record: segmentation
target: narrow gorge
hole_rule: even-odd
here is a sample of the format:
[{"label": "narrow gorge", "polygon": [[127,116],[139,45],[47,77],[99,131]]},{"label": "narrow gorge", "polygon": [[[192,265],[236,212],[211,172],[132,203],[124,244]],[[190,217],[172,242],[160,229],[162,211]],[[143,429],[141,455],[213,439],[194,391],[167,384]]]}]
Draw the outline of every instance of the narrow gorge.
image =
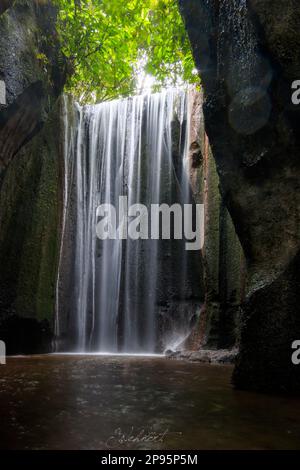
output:
[{"label": "narrow gorge", "polygon": [[[300,427],[292,417],[292,403],[287,396],[300,394],[300,367],[292,361],[293,343],[300,340],[300,255],[300,160],[299,119],[300,107],[292,103],[292,84],[300,79],[300,6],[296,0],[277,0],[181,0],[171,2],[190,48],[188,58],[193,61],[190,83],[185,76],[173,84],[171,75],[186,58],[177,50],[175,33],[173,56],[179,53],[161,87],[154,79],[155,67],[139,71],[151,52],[159,51],[162,71],[166,61],[163,46],[148,44],[140,24],[154,23],[154,30],[160,31],[156,2],[151,3],[148,14],[142,12],[134,38],[141,36],[141,44],[146,48],[132,67],[138,86],[123,78],[114,96],[99,98],[105,82],[97,68],[87,83],[76,69],[78,58],[70,54],[62,39],[59,2],[14,0],[0,5],[0,340],[5,344],[8,365],[3,367],[4,395],[6,402],[23,367],[15,361],[21,356],[45,393],[45,382],[59,384],[58,373],[70,398],[70,409],[82,406],[83,421],[91,419],[100,436],[84,436],[84,425],[75,420],[84,438],[75,432],[66,442],[72,448],[104,448],[106,440],[94,400],[103,396],[108,410],[100,416],[112,436],[119,426],[114,411],[116,401],[133,412],[133,426],[140,427],[145,419],[152,430],[181,426],[187,435],[182,448],[192,448],[202,438],[204,448],[210,448],[215,436],[207,416],[208,441],[188,407],[205,412],[206,407],[229,417],[232,441],[221,426],[220,448],[248,445],[237,433],[244,428],[240,417],[244,413],[255,430],[248,447],[289,447],[288,436],[282,437],[279,430],[291,421],[291,445],[296,445]],[[31,424],[26,421],[27,435],[16,437],[19,448],[42,448],[61,448],[57,440],[40,440],[37,428],[29,432]],[[74,2],[75,28],[83,27],[76,15],[87,14],[96,22],[117,14],[111,3],[98,21],[96,2]],[[279,406],[279,394],[285,401],[273,429],[269,422],[270,440],[264,441],[262,425],[249,415],[258,407],[257,421]],[[150,394],[157,394],[154,416],[143,417],[143,399],[151,411]],[[104,40],[85,52],[84,61],[105,48]],[[14,431],[10,424],[3,444],[13,448]],[[63,386],[57,386],[55,407],[64,398]],[[102,69],[118,55],[117,50],[110,50]],[[171,436],[167,444],[175,450],[181,441]],[[300,403],[295,401],[295,416],[300,416]],[[128,63],[122,58],[120,69],[125,73]],[[130,12],[134,9],[130,2],[121,2]],[[119,409],[121,424],[126,426],[126,418]],[[178,401],[182,400],[183,410],[176,412]],[[117,27],[110,32],[116,42]],[[96,90],[95,78],[98,74],[100,84]],[[66,421],[71,428],[72,411]],[[113,83],[119,82],[114,68]],[[9,421],[4,408],[1,417]],[[74,38],[73,48],[81,49]],[[86,378],[86,389],[79,388]],[[54,421],[61,429],[57,415]]]}]

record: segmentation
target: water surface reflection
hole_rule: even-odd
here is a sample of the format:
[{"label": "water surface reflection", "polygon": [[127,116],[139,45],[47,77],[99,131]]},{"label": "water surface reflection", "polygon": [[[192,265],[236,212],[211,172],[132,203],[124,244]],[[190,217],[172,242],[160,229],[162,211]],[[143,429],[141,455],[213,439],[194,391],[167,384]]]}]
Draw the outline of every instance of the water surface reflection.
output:
[{"label": "water surface reflection", "polygon": [[267,396],[233,390],[230,383],[231,366],[209,366],[150,357],[68,356],[9,357],[7,365],[0,367],[0,447],[5,449],[104,449],[109,448],[176,449],[279,449],[300,448],[300,399]]}]

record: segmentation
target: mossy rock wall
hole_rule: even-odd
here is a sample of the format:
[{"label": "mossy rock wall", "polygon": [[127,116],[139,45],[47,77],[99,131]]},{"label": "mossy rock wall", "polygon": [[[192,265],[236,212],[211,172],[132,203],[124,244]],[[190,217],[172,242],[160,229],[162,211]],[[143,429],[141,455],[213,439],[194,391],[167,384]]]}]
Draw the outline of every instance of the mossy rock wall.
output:
[{"label": "mossy rock wall", "polygon": [[46,112],[60,93],[65,79],[65,60],[61,52],[58,34],[56,30],[56,22],[57,10],[52,1],[15,0],[10,6],[0,17],[0,79],[5,81],[7,105],[9,105],[31,85],[39,81],[43,84],[44,92],[48,97],[43,104],[43,112]]},{"label": "mossy rock wall", "polygon": [[204,248],[206,299],[202,322],[202,346],[213,348],[231,348],[239,343],[239,322],[240,308],[244,295],[245,271],[245,261],[243,251],[237,235],[230,215],[221,196],[219,186],[219,179],[213,155],[206,136],[204,140],[203,188],[205,205],[205,243]]},{"label": "mossy rock wall", "polygon": [[[37,136],[18,153],[6,171],[1,188],[0,202],[0,303],[1,339],[6,340],[8,352],[30,352],[50,350],[54,319],[56,278],[58,260],[61,204],[61,192],[60,185],[61,177],[60,144],[60,107],[58,102],[41,133]],[[38,337],[32,338],[31,331]]]},{"label": "mossy rock wall", "polygon": [[187,348],[231,348],[239,343],[239,326],[240,306],[244,296],[245,270],[245,262],[242,248],[230,215],[220,192],[220,181],[212,151],[205,131],[203,111],[203,93],[192,93],[190,100],[192,108],[190,136],[190,149],[189,153],[190,165],[190,181],[195,201],[199,204],[205,203],[205,242],[201,255],[203,259],[205,300],[197,326],[187,344]]},{"label": "mossy rock wall", "polygon": [[43,352],[50,351],[54,321],[55,291],[60,225],[60,202],[62,198],[60,186],[61,171],[60,162],[60,106],[57,101],[62,91],[65,79],[65,60],[62,53],[56,28],[57,9],[51,0],[16,0],[4,2],[0,12],[0,80],[4,80],[6,91],[6,104],[0,105],[0,339],[5,341],[8,354]]}]

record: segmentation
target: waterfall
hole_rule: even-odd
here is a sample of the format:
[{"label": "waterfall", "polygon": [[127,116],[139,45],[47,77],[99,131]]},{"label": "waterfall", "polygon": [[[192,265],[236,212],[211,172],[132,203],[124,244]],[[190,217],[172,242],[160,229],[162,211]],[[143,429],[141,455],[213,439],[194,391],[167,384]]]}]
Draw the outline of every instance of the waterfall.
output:
[{"label": "waterfall", "polygon": [[[192,199],[186,171],[189,133],[188,128],[189,118],[188,91],[170,89],[161,93],[144,95],[83,107],[76,105],[74,120],[65,118],[66,138],[65,148],[64,211],[57,294],[56,330],[58,350],[69,349],[76,351],[151,353],[160,351],[165,348],[164,331],[166,320],[165,311],[174,309],[174,304],[194,299],[196,295],[191,278],[198,275],[195,269],[195,256],[185,250],[184,240],[132,239],[121,235],[115,239],[100,240],[96,235],[97,217],[97,207],[102,204],[110,204],[119,209],[120,201],[127,201],[127,205],[142,204],[148,208],[152,204],[189,204]],[[191,314],[186,314],[185,323],[196,313],[193,305]],[[125,229],[122,225],[119,234]]]}]

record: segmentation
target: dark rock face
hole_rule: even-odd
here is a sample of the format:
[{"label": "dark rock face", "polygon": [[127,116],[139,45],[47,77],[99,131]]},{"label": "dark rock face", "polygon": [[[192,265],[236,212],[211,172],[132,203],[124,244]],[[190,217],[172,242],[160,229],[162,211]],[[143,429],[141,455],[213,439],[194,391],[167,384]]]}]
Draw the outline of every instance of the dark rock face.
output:
[{"label": "dark rock face", "polygon": [[1,336],[7,346],[6,355],[19,354],[42,354],[51,352],[51,345],[53,332],[48,321],[46,320],[41,321],[31,318],[23,318],[15,315],[9,317],[1,323]]},{"label": "dark rock face", "polygon": [[6,10],[12,6],[14,0],[2,0],[0,6],[0,15],[6,11]]},{"label": "dark rock face", "polygon": [[188,0],[179,2],[190,38],[197,67],[201,76],[205,94],[204,112],[207,132],[217,166],[223,200],[229,210],[246,256],[248,269],[247,299],[243,308],[241,331],[241,352],[234,376],[235,385],[242,388],[265,390],[300,390],[300,369],[291,364],[291,342],[300,337],[299,284],[299,271],[300,175],[300,138],[298,127],[300,108],[291,103],[291,83],[300,77],[300,50],[298,24],[300,13],[299,1],[289,0],[283,6],[280,0],[240,0],[226,1]]},{"label": "dark rock face", "polygon": [[197,351],[189,351],[187,350],[174,352],[170,350],[165,351],[165,356],[170,359],[176,359],[187,360],[193,362],[205,363],[220,364],[234,364],[237,358],[238,350],[236,349],[227,350],[225,349],[212,350],[206,349],[201,349]]},{"label": "dark rock face", "polygon": [[56,11],[51,2],[26,1],[2,2],[4,7],[0,11],[0,78],[6,85],[6,104],[0,108],[0,338],[6,342],[8,353],[30,353],[50,351],[54,320],[56,279],[59,245],[61,186],[62,165],[60,161],[60,106],[56,99],[64,86],[64,66],[55,29]]},{"label": "dark rock face", "polygon": [[60,160],[60,107],[56,106],[42,131],[20,150],[8,167],[3,178],[0,195],[0,338],[6,342],[8,353],[29,353],[51,351],[50,333],[54,326],[56,280],[59,248],[59,238],[61,211],[61,188],[62,164]]},{"label": "dark rock face", "polygon": [[219,186],[219,178],[216,170],[216,166],[205,131],[203,111],[203,98],[202,93],[190,93],[190,100],[191,111],[189,165],[189,178],[194,198],[197,203],[203,203],[205,207],[205,243],[202,251],[205,292],[205,302],[202,307],[199,319],[184,346],[188,349],[209,348],[232,348],[237,344],[239,332],[238,327],[238,321],[240,310],[240,306],[244,293],[244,259],[243,252],[229,213],[220,195]]},{"label": "dark rock face", "polygon": [[[12,105],[2,111],[0,115],[0,149],[0,164],[3,170],[7,167],[20,148],[36,134],[41,125],[41,111],[40,107],[43,99],[43,89],[42,82],[36,82],[27,88],[15,101]],[[14,134],[14,138],[12,138],[12,133]]]},{"label": "dark rock face", "polygon": [[6,106],[0,106],[0,174],[3,172],[18,150],[36,134],[37,134],[46,120],[47,116],[63,87],[65,79],[65,62],[61,52],[55,27],[56,17],[56,10],[51,2],[16,2],[7,2],[6,11],[0,17],[0,80],[4,81],[6,88]]}]

